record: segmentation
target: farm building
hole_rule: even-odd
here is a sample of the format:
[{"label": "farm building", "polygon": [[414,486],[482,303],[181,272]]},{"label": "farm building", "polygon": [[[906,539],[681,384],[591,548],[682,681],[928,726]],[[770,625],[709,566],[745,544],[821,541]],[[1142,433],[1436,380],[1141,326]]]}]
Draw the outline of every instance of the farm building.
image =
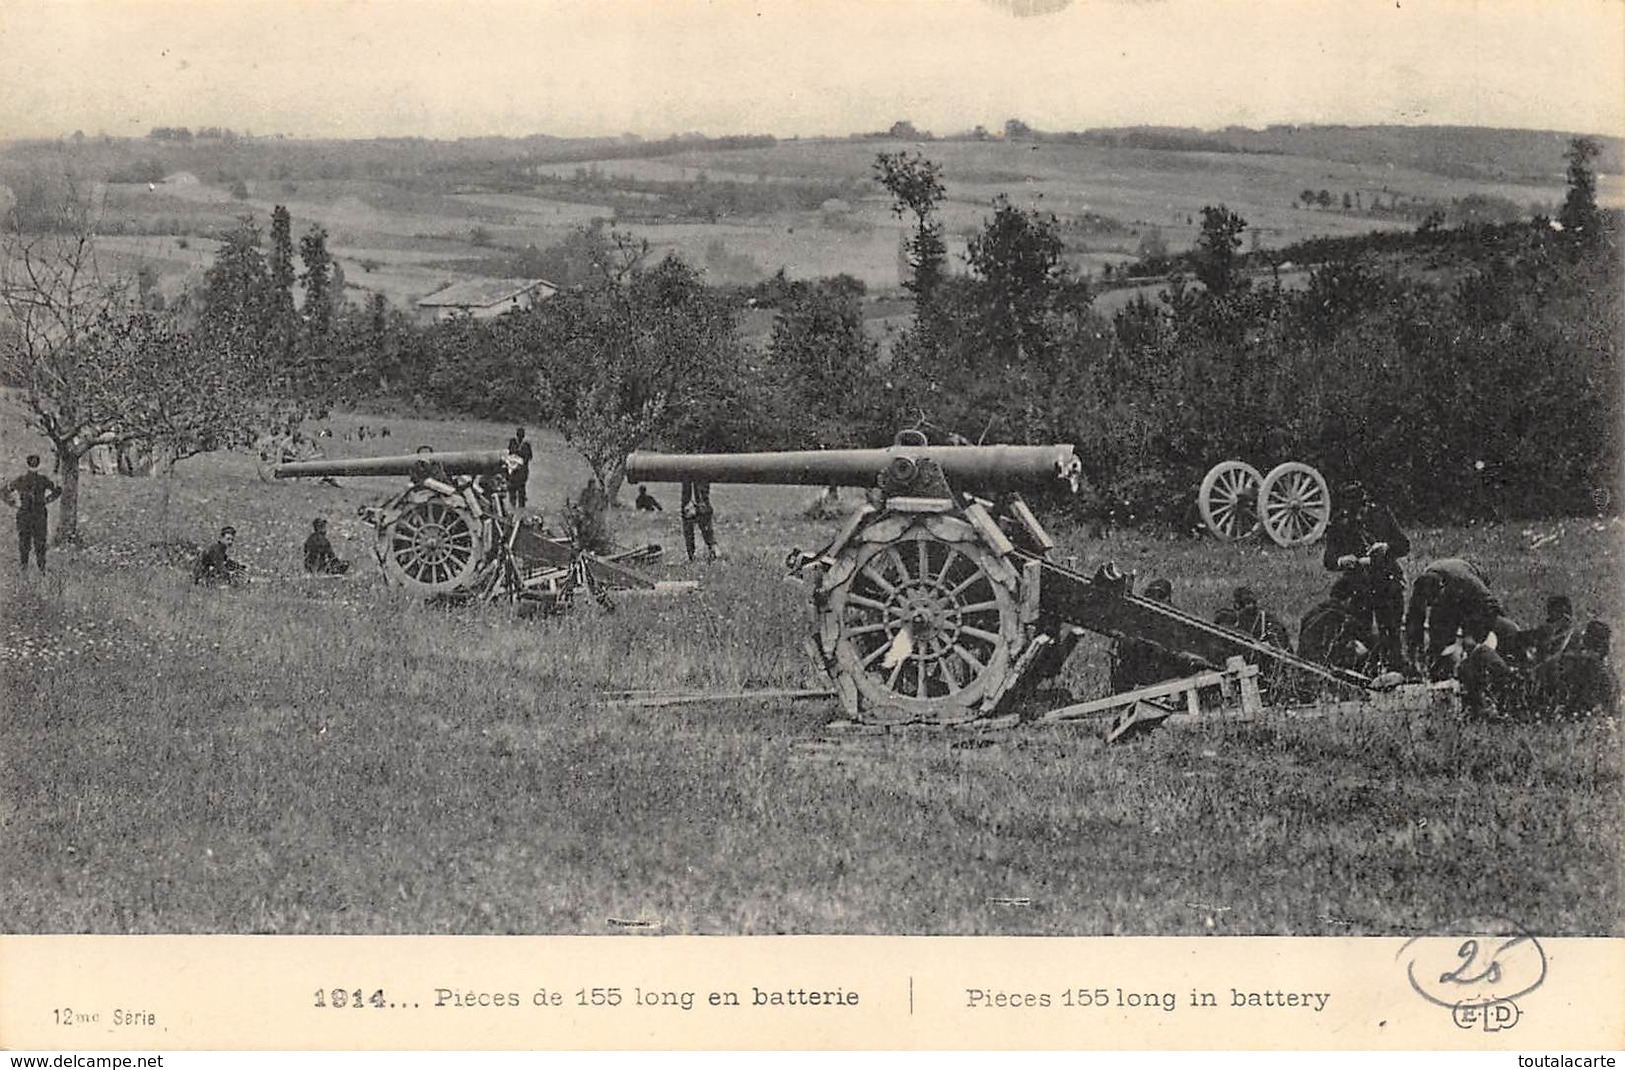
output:
[{"label": "farm building", "polygon": [[418,301],[418,309],[438,321],[465,315],[477,319],[491,318],[513,310],[528,308],[557,292],[558,287],[543,279],[480,279],[453,284]]}]

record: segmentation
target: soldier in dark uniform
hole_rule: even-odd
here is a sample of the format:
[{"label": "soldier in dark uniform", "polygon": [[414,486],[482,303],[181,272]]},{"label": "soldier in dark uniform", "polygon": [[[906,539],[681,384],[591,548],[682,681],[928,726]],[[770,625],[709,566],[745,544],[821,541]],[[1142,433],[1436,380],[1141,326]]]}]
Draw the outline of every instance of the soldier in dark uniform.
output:
[{"label": "soldier in dark uniform", "polygon": [[48,504],[61,497],[62,489],[38,471],[42,459],[37,455],[28,455],[25,460],[28,471],[7,483],[0,495],[17,509],[16,520],[21,569],[25,570],[32,550],[39,570],[45,571],[48,521]]},{"label": "soldier in dark uniform", "polygon": [[1578,641],[1537,667],[1535,671],[1534,698],[1539,707],[1564,716],[1586,716],[1594,713],[1617,714],[1620,704],[1620,684],[1608,662],[1612,631],[1605,622],[1594,620],[1587,624]]},{"label": "soldier in dark uniform", "polygon": [[1497,648],[1465,633],[1461,640],[1462,658],[1455,672],[1459,683],[1463,712],[1472,717],[1493,719],[1501,715],[1516,716],[1522,713],[1527,690],[1527,678],[1503,657]]},{"label": "soldier in dark uniform", "polygon": [[709,483],[701,481],[684,481],[681,490],[681,513],[683,537],[688,559],[692,562],[695,552],[695,529],[698,528],[706,547],[708,560],[715,560],[717,555],[713,524],[714,513],[709,496]]},{"label": "soldier in dark uniform", "polygon": [[1546,619],[1539,625],[1525,632],[1520,637],[1518,659],[1530,665],[1538,665],[1562,653],[1578,638],[1574,628],[1572,600],[1566,595],[1551,595],[1546,602]]},{"label": "soldier in dark uniform", "polygon": [[1495,650],[1506,644],[1509,651],[1516,650],[1519,628],[1505,616],[1500,600],[1490,591],[1488,574],[1475,563],[1457,557],[1434,561],[1413,583],[1410,604],[1405,616],[1405,645],[1415,667],[1435,680],[1448,677],[1453,670],[1445,655],[1462,634]]},{"label": "soldier in dark uniform", "polygon": [[235,539],[236,529],[230,525],[221,529],[220,536],[214,544],[200,554],[193,567],[193,582],[216,586],[221,585],[242,586],[248,582],[244,565],[230,558],[229,550]]},{"label": "soldier in dark uniform", "polygon": [[304,567],[307,572],[326,575],[341,575],[347,573],[352,563],[338,557],[326,533],[326,519],[317,518],[312,521],[313,530],[305,541],[303,548],[304,560]]},{"label": "soldier in dark uniform", "polygon": [[1289,652],[1293,649],[1289,631],[1281,618],[1260,606],[1257,593],[1249,587],[1239,586],[1233,592],[1231,605],[1220,610],[1215,617],[1215,623],[1237,630],[1278,648]]},{"label": "soldier in dark uniform", "polygon": [[512,470],[508,477],[510,501],[515,508],[524,507],[527,503],[527,495],[529,467],[533,457],[533,447],[526,439],[526,433],[524,427],[518,427],[507,445],[507,453],[518,458],[521,463]]},{"label": "soldier in dark uniform", "polygon": [[1348,577],[1352,584],[1351,611],[1369,621],[1376,641],[1370,667],[1394,669],[1404,664],[1402,625],[1405,609],[1404,575],[1399,560],[1408,554],[1412,546],[1387,507],[1374,502],[1361,482],[1351,480],[1340,488],[1327,531],[1323,559],[1324,567]]},{"label": "soldier in dark uniform", "polygon": [[635,505],[639,511],[663,511],[663,507],[655,497],[649,493],[646,485],[639,485]]},{"label": "soldier in dark uniform", "polygon": [[1349,575],[1341,575],[1334,581],[1329,597],[1312,608],[1304,617],[1300,626],[1298,653],[1305,658],[1330,667],[1365,671],[1377,640],[1370,613],[1357,613],[1354,608],[1354,581]]},{"label": "soldier in dark uniform", "polygon": [[[1119,694],[1165,681],[1189,676],[1208,667],[1202,659],[1180,652],[1171,652],[1158,644],[1132,637],[1123,637],[1115,642],[1110,652],[1109,681],[1112,694]],[[1144,589],[1141,597],[1171,604],[1171,583],[1165,579],[1153,579]]]}]

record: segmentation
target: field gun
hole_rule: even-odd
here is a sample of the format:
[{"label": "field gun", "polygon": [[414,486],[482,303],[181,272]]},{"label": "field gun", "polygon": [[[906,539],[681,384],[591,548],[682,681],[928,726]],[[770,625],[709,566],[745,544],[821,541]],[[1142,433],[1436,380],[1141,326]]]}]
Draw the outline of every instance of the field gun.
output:
[{"label": "field gun", "polygon": [[1271,679],[1338,692],[1363,692],[1369,680],[1308,661],[1245,634],[1211,623],[1170,604],[1132,594],[1129,579],[1108,563],[1090,576],[1050,559],[1056,545],[1019,492],[1046,487],[1076,492],[1080,466],[1072,446],[929,446],[918,432],[906,432],[884,449],[693,455],[635,452],[626,461],[630,482],[766,483],[867,488],[869,494],[828,545],[816,552],[792,551],[787,563],[793,573],[811,582],[815,623],[811,646],[851,717],[871,722],[956,724],[1002,714],[1020,697],[1057,673],[1084,633],[1152,642],[1197,668],[1215,669],[1238,656],[1267,667]]},{"label": "field gun", "polygon": [[410,455],[285,463],[273,470],[276,478],[384,476],[409,477],[409,485],[380,504],[363,506],[359,514],[375,527],[375,555],[388,582],[425,597],[535,599],[556,602],[581,585],[598,597],[607,589],[653,590],[660,586],[621,563],[658,556],[658,546],[603,556],[587,553],[515,516],[508,503],[507,480],[521,460],[502,451],[465,452],[421,452]]}]

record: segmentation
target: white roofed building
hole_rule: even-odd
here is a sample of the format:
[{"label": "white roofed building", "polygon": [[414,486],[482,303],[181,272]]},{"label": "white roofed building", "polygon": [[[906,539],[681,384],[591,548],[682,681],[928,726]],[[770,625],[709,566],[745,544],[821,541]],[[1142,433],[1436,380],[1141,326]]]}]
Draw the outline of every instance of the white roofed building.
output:
[{"label": "white roofed building", "polygon": [[416,301],[417,308],[437,321],[463,316],[479,319],[493,318],[507,312],[529,308],[557,292],[558,287],[544,279],[477,279],[454,284]]}]

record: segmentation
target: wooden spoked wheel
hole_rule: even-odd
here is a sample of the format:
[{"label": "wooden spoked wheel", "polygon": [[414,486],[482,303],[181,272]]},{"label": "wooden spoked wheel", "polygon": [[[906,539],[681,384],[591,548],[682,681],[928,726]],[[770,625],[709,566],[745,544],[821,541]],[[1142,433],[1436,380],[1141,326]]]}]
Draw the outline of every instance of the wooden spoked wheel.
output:
[{"label": "wooden spoked wheel", "polygon": [[1326,481],[1315,468],[1299,462],[1287,462],[1277,466],[1266,475],[1259,490],[1259,515],[1266,533],[1278,546],[1287,547],[1303,545],[1314,542],[1325,533],[1331,514],[1331,495]]},{"label": "wooden spoked wheel", "polygon": [[1224,540],[1240,540],[1253,534],[1259,527],[1258,501],[1262,479],[1257,469],[1244,462],[1232,460],[1218,463],[1205,475],[1199,490],[1198,507],[1202,520],[1213,534]]},{"label": "wooden spoked wheel", "polygon": [[854,684],[866,719],[885,722],[922,721],[947,724],[965,721],[979,715],[981,701],[1004,681],[1019,634],[1015,569],[978,542],[967,524],[954,522],[965,529],[963,541],[944,540],[917,526],[891,541],[857,544],[844,580],[830,590],[824,612],[836,631],[832,668]]},{"label": "wooden spoked wheel", "polygon": [[395,519],[378,530],[379,554],[384,573],[391,582],[426,595],[446,593],[466,587],[473,581],[486,559],[485,540],[479,524],[467,509],[443,500],[431,499],[407,505]]}]

